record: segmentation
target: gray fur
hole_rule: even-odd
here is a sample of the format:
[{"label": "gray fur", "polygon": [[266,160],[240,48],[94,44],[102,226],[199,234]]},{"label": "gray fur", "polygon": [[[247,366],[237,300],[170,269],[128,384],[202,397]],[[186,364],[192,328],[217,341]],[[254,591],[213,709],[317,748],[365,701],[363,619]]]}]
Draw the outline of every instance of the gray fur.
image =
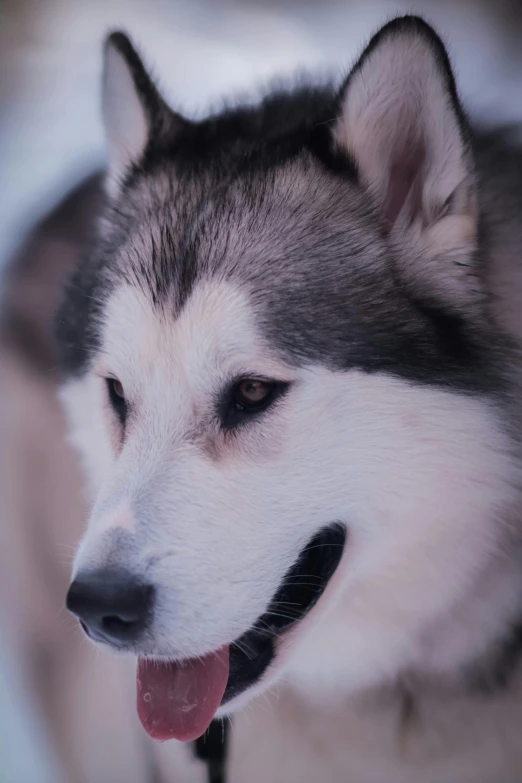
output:
[{"label": "gray fur", "polygon": [[[108,200],[98,243],[73,280],[58,322],[63,368],[74,377],[65,390],[73,430],[101,492],[75,565],[104,566],[118,542],[103,532],[112,526],[128,529],[136,543],[124,558],[146,568],[159,596],[149,645],[136,652],[185,658],[215,650],[224,641],[240,637],[265,610],[303,541],[303,520],[310,512],[312,533],[335,518],[349,531],[340,569],[345,584],[340,625],[332,614],[297,650],[288,674],[312,691],[315,671],[355,691],[404,681],[409,692],[399,731],[431,741],[415,719],[433,686],[437,709],[444,710],[450,685],[471,710],[479,699],[489,721],[494,717],[477,685],[499,694],[520,676],[520,540],[519,351],[522,336],[519,208],[522,196],[518,172],[522,158],[505,135],[472,133],[459,102],[447,55],[437,35],[418,18],[395,20],[376,35],[340,89],[304,89],[271,95],[256,107],[239,107],[195,124],[184,120],[164,106],[127,39],[118,34],[108,41],[131,74],[130,115],[141,117],[138,138],[129,138],[111,109],[106,120],[112,149]],[[255,363],[260,355],[275,361],[274,382],[287,383],[290,392],[269,414],[230,436],[218,415],[224,388],[255,369],[238,367],[237,358]],[[129,418],[116,421],[104,384],[114,372],[129,384]],[[227,576],[235,565],[242,573],[241,590]],[[455,779],[441,771],[432,780]],[[276,459],[286,447],[292,457]],[[502,704],[505,726],[511,714]]]},{"label": "gray fur", "polygon": [[[418,381],[467,390],[492,390],[503,377],[498,359],[507,349],[506,334],[494,321],[485,301],[474,310],[438,295],[422,270],[414,276],[405,272],[404,249],[386,232],[376,203],[361,180],[355,163],[333,147],[332,137],[339,100],[333,89],[302,89],[270,96],[259,106],[240,107],[199,123],[155,121],[161,132],[152,137],[142,159],[134,165],[105,215],[103,237],[74,280],[60,316],[58,332],[64,370],[81,374],[96,348],[103,303],[111,289],[122,279],[144,290],[156,306],[176,318],[196,283],[211,278],[234,282],[247,292],[267,342],[293,364],[322,363],[330,368],[388,372]],[[509,152],[501,139],[486,139],[476,134],[480,211],[477,246],[470,270],[470,284],[484,292],[496,254],[491,242],[497,219],[490,208],[504,173],[522,197],[511,173],[519,152]],[[519,234],[517,219],[507,228],[503,215],[503,234]],[[143,83],[144,75],[140,72],[140,88],[154,90]],[[493,180],[489,172],[491,159],[495,159]],[[162,103],[155,112],[169,111]]]}]

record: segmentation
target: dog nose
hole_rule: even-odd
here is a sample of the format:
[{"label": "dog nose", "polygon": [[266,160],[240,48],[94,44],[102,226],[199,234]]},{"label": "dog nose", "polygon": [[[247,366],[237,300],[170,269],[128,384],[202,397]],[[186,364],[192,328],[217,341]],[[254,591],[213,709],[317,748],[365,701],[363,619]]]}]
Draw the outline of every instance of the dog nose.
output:
[{"label": "dog nose", "polygon": [[137,641],[150,620],[154,594],[154,588],[137,580],[133,575],[119,571],[104,570],[78,576],[71,584],[67,594],[66,603],[67,609],[77,616],[85,632],[94,640],[108,643],[120,647]]}]

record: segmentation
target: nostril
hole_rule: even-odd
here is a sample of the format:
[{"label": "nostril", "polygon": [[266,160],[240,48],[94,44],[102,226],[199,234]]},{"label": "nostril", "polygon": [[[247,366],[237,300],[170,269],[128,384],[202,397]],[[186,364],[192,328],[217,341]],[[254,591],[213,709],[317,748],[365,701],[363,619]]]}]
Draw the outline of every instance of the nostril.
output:
[{"label": "nostril", "polygon": [[154,590],[152,586],[144,584],[127,572],[110,570],[105,570],[82,575],[76,578],[69,589],[66,602],[67,608],[77,616],[85,632],[94,640],[107,642],[119,646],[123,643],[136,642],[151,620],[154,595]]},{"label": "nostril", "polygon": [[123,636],[133,632],[135,628],[139,623],[139,620],[126,620],[116,615],[108,615],[101,618],[101,630],[110,635],[123,637]]}]

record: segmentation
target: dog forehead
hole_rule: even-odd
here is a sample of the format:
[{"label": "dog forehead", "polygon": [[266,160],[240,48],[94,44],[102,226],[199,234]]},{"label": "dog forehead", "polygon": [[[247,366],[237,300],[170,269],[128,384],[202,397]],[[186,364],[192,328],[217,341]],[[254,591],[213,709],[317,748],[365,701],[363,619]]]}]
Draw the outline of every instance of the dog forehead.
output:
[{"label": "dog forehead", "polygon": [[140,374],[150,378],[164,372],[182,373],[194,376],[198,373],[223,374],[245,371],[250,367],[262,365],[265,372],[281,364],[270,357],[256,326],[247,294],[236,285],[226,281],[208,280],[197,284],[179,312],[169,307],[169,301],[156,303],[138,286],[125,283],[116,287],[106,306],[102,344],[102,356],[112,372],[130,373],[133,367],[139,368]]},{"label": "dog forehead", "polygon": [[361,233],[372,232],[367,210],[351,182],[327,172],[308,156],[301,157],[265,171],[249,172],[227,179],[222,171],[180,175],[173,163],[160,172],[147,173],[134,181],[109,219],[117,251],[111,255],[110,265],[117,277],[138,282],[154,299],[170,298],[173,307],[180,310],[196,281],[213,276],[234,281],[263,293],[278,287],[276,278],[281,275],[306,273],[311,283],[314,276],[325,277],[319,270],[331,261],[330,256],[351,245],[361,245]]},{"label": "dog forehead", "polygon": [[[314,360],[324,358],[330,335],[331,313],[324,313],[324,305],[341,299],[336,328],[344,322],[349,333],[362,278],[368,275],[368,265],[379,278],[384,267],[382,246],[373,241],[374,227],[366,206],[356,196],[354,183],[325,171],[310,157],[303,156],[263,172],[255,171],[226,183],[216,174],[178,177],[174,168],[140,178],[133,185],[113,217],[115,238],[109,251],[109,276],[119,286],[125,281],[135,285],[174,322],[184,312],[179,328],[195,320],[199,328],[217,315],[208,304],[197,314],[201,294],[191,296],[207,280],[210,284],[208,291],[226,281],[246,294],[241,303],[222,294],[228,307],[217,306],[221,323],[225,324],[225,313],[230,313],[228,338],[240,329],[238,319],[255,320],[266,341],[286,360],[291,359],[289,347],[297,346],[292,363],[308,362],[307,352],[302,350],[303,336],[312,321],[316,326],[316,339],[320,323],[328,334]],[[187,312],[195,314],[192,320],[185,312],[188,299],[192,300]],[[366,252],[369,243],[373,252]]]},{"label": "dog forehead", "polygon": [[[356,182],[320,166],[311,156],[303,156],[262,172],[254,171],[226,182],[219,176],[189,174],[176,181],[175,170],[139,180],[115,215],[120,222],[114,227],[117,251],[110,256],[109,274],[140,287],[157,312],[163,312],[167,327],[156,343],[163,346],[174,321],[181,333],[167,354],[174,355],[189,344],[197,357],[203,345],[213,346],[214,356],[220,356],[234,340],[241,340],[247,354],[247,335],[257,334],[282,361],[294,367],[318,365],[341,371],[356,368],[371,372],[381,371],[423,382],[465,388],[482,385],[481,360],[471,367],[477,351],[460,348],[467,339],[461,318],[446,313],[443,305],[426,310],[420,290],[418,300],[397,276],[398,250],[383,236],[370,203]],[[245,293],[240,307],[235,297],[222,296],[223,306],[196,306],[200,296],[193,294],[204,283],[221,286],[223,280]],[[463,367],[462,356],[472,357],[467,367]]]}]

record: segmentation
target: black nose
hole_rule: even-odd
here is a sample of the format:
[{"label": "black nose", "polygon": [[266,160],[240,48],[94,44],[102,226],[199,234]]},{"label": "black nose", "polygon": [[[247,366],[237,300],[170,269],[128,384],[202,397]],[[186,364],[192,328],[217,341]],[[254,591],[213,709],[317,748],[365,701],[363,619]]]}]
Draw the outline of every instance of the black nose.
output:
[{"label": "black nose", "polygon": [[136,642],[147,626],[151,618],[154,593],[153,587],[137,580],[133,575],[121,571],[105,570],[81,574],[73,581],[67,594],[66,603],[67,608],[78,617],[86,633],[95,640],[105,642],[120,647]]}]

